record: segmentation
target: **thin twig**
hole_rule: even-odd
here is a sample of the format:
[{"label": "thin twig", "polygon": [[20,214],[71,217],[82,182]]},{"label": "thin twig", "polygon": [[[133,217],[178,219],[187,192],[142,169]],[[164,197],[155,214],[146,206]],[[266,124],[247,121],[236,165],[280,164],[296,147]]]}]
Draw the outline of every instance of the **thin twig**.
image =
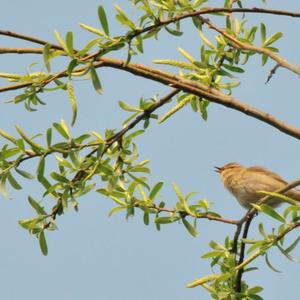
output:
[{"label": "thin twig", "polygon": [[201,21],[209,26],[209,28],[213,29],[225,37],[232,42],[232,46],[235,48],[243,50],[252,51],[262,54],[266,55],[272,59],[277,62],[277,64],[284,68],[288,69],[296,74],[300,76],[300,67],[290,63],[285,59],[278,55],[274,52],[266,48],[260,47],[243,42],[234,37],[224,30],[220,28],[210,21],[209,19],[199,16],[200,19],[201,17]]},{"label": "thin twig", "polygon": [[[254,215],[252,215],[252,216],[248,218],[245,224],[245,225],[241,242],[241,247],[238,264],[239,265],[243,263],[245,255],[245,252],[246,244],[242,241],[247,238],[247,237],[251,222],[253,219]],[[236,283],[236,292],[240,293],[241,292],[242,284],[242,277],[244,270],[244,268],[240,268],[237,272]]]},{"label": "thin twig", "polygon": [[267,84],[275,74],[277,70],[280,66],[281,65],[277,64],[270,70],[270,72],[266,81],[265,84]]},{"label": "thin twig", "polygon": [[50,43],[47,41],[34,37],[22,34],[7,30],[1,30],[0,28],[0,35],[4,35],[6,36],[15,38],[28,41],[31,42],[42,45],[51,44],[51,48],[53,48],[59,50],[63,50],[61,46]]}]

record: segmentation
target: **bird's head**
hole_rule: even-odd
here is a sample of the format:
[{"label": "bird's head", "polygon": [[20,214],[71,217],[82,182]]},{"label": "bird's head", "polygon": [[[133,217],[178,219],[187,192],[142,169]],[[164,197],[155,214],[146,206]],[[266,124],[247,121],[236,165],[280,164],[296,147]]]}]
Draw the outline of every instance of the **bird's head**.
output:
[{"label": "bird's head", "polygon": [[216,167],[215,165],[214,169],[215,167],[215,172],[220,173],[218,174],[222,174],[222,172],[229,170],[234,170],[232,169],[240,168],[241,166],[241,165],[235,162],[231,162],[226,164],[222,167]]}]

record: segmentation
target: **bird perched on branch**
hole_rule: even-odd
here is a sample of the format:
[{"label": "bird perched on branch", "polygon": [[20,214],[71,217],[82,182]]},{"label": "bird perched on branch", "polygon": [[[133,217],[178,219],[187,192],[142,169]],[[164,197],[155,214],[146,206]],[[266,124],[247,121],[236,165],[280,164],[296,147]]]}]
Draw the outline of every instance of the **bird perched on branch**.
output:
[{"label": "bird perched on branch", "polygon": [[[244,208],[248,209],[252,207],[250,203],[257,203],[264,195],[259,191],[274,192],[285,187],[288,183],[277,174],[264,168],[259,166],[255,166],[247,168],[235,162],[231,162],[221,167],[215,167],[216,171],[220,174],[221,179],[225,187],[238,201]],[[296,189],[291,189],[284,194],[297,201],[300,201],[300,191]],[[277,197],[272,197],[265,203],[273,207],[279,206],[283,201]]]}]

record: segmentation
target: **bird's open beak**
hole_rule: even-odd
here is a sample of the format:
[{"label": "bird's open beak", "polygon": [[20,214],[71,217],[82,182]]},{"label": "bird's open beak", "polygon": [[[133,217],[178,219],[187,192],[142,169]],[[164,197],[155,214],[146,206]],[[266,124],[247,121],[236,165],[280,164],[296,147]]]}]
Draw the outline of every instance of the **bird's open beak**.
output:
[{"label": "bird's open beak", "polygon": [[218,173],[221,173],[222,169],[222,167],[220,167],[214,166],[215,170],[214,171]]}]

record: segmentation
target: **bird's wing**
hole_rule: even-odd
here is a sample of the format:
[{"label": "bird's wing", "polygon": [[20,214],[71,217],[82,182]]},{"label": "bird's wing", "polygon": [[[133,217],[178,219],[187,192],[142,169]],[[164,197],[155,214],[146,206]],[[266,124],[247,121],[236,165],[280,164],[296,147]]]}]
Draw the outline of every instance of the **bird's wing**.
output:
[{"label": "bird's wing", "polygon": [[250,167],[246,169],[251,172],[252,171],[256,173],[257,174],[261,175],[268,174],[268,176],[269,176],[282,183],[286,185],[287,183],[283,178],[276,173],[269,170],[265,168],[258,166],[252,166],[254,167]]},{"label": "bird's wing", "polygon": [[249,193],[251,189],[252,192],[262,191],[266,191],[273,192],[279,189],[284,187],[287,184],[279,175],[261,167],[251,167],[247,169],[246,169],[243,173],[241,182],[245,189],[247,189]]}]

